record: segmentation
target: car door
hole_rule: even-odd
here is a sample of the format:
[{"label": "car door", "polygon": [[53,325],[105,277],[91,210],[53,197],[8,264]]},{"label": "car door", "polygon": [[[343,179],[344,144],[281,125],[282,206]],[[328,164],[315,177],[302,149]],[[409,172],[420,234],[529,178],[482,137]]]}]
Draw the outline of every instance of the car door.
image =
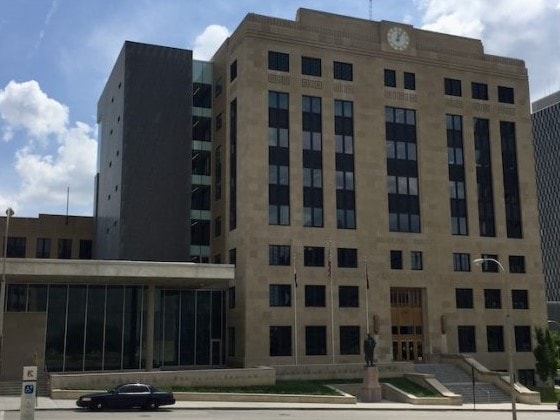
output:
[{"label": "car door", "polygon": [[116,391],[115,395],[113,397],[113,408],[129,408],[133,406],[134,396],[134,391],[135,385],[125,385],[120,387]]}]

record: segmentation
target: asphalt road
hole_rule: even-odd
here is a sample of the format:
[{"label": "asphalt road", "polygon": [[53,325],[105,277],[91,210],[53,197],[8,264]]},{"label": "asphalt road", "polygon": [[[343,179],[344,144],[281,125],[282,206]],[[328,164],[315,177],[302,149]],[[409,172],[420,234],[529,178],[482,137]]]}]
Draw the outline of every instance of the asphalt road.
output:
[{"label": "asphalt road", "polygon": [[[472,420],[473,418],[483,420],[509,420],[513,418],[510,412],[486,411],[442,411],[396,410],[391,411],[373,410],[260,410],[183,410],[161,409],[157,411],[149,412],[136,410],[96,412],[79,410],[40,410],[35,412],[35,420],[64,420],[68,419],[105,420],[113,419],[117,420],[148,419],[183,420],[187,419],[206,420],[267,420],[272,419],[287,420],[310,419],[325,420],[338,420],[342,417],[346,420],[369,420],[376,419],[390,420],[395,419],[404,420],[424,419],[437,420]],[[546,420],[553,419],[558,420],[560,414],[554,410],[547,412],[517,412],[517,420]],[[0,420],[20,420],[20,413],[15,411],[0,412]]]}]

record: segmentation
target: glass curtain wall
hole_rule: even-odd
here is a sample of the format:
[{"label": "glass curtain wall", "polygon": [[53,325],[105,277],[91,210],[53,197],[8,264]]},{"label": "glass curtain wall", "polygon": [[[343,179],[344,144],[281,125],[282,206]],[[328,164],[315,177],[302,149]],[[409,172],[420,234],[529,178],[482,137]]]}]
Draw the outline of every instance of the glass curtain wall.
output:
[{"label": "glass curtain wall", "polygon": [[225,348],[223,344],[223,337],[225,325],[225,295],[223,291],[192,290],[159,290],[156,295],[154,343],[154,367],[172,366],[213,365],[223,365]]}]

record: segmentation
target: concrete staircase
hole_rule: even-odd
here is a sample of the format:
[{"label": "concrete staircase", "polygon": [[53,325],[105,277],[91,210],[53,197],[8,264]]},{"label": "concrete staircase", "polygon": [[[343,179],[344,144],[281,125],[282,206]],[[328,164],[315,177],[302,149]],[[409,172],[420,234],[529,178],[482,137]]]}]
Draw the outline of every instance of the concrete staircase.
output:
[{"label": "concrete staircase", "polygon": [[473,394],[473,388],[472,377],[462,370],[454,365],[443,363],[436,363],[432,364],[415,364],[415,370],[417,373],[430,374],[434,375],[437,380],[444,385],[451,391],[462,396],[464,403],[471,404],[475,402],[479,404],[499,403],[510,402],[511,400],[510,396],[505,393],[494,385],[489,383],[476,381],[474,388],[474,397]]}]

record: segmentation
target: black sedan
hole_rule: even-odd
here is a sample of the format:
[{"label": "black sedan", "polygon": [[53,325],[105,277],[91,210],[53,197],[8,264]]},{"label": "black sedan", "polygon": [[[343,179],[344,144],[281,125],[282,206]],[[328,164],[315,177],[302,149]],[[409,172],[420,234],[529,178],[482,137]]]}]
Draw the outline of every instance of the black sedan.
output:
[{"label": "black sedan", "polygon": [[148,409],[156,409],[161,406],[166,405],[172,405],[176,402],[172,392],[168,392],[160,391],[151,385],[135,383],[120,385],[110,390],[103,392],[87,394],[79,397],[75,404],[79,407],[97,410],[102,410],[106,408],[115,409],[137,408]]}]

